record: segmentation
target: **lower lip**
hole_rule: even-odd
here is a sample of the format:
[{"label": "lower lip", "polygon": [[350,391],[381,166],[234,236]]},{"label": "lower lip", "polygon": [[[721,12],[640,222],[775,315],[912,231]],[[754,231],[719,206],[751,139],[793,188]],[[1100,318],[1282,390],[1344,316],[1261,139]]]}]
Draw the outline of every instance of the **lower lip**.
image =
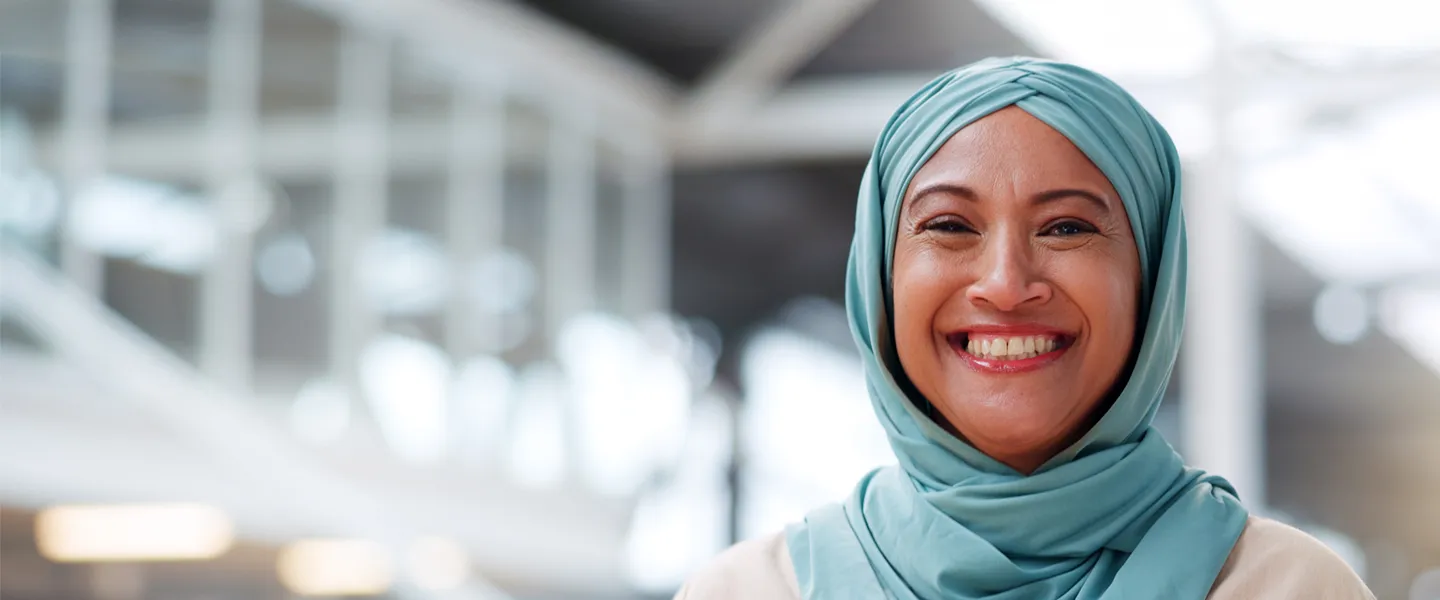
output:
[{"label": "lower lip", "polygon": [[980,358],[956,347],[955,352],[974,370],[985,373],[1002,374],[1010,374],[1031,371],[1041,368],[1059,359],[1070,347],[1066,346],[1031,358],[1015,360],[1008,360]]}]

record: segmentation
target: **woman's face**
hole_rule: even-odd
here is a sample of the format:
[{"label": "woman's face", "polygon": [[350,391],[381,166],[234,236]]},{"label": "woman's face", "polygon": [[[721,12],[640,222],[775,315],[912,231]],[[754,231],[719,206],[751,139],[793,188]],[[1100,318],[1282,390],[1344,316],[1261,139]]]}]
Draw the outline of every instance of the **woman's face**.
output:
[{"label": "woman's face", "polygon": [[1140,270],[1136,245],[1123,204],[1106,177],[1066,137],[1013,105],[962,128],[915,175],[902,203],[893,264],[895,338],[902,367],[919,392],[935,406],[955,432],[984,453],[1026,474],[1085,434],[1103,411],[1111,390],[1127,362],[1135,337]]}]

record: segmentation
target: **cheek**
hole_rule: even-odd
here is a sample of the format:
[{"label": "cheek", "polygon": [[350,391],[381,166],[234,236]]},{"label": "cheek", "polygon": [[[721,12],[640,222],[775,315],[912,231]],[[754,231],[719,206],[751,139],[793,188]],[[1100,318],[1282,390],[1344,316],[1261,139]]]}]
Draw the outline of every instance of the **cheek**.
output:
[{"label": "cheek", "polygon": [[1112,334],[1110,347],[1118,358],[1118,362],[1123,363],[1128,357],[1134,343],[1137,315],[1137,288],[1131,282],[1117,278],[1109,287],[1109,301],[1107,305],[1109,309],[1107,328]]},{"label": "cheek", "polygon": [[953,294],[957,277],[954,261],[943,261],[933,252],[911,245],[897,246],[893,269],[892,284],[894,308],[894,324],[896,343],[902,358],[919,356],[919,351],[932,345],[933,324],[937,313],[944,304]]},{"label": "cheek", "polygon": [[[1103,260],[1085,260],[1082,264],[1070,264],[1058,271],[1066,278],[1068,294],[1085,316],[1096,344],[1092,351],[1101,357],[1105,365],[1105,373],[1112,375],[1123,367],[1132,349],[1138,312],[1138,264],[1132,268],[1115,269],[1115,259]],[[1118,262],[1127,263],[1123,258]]]}]

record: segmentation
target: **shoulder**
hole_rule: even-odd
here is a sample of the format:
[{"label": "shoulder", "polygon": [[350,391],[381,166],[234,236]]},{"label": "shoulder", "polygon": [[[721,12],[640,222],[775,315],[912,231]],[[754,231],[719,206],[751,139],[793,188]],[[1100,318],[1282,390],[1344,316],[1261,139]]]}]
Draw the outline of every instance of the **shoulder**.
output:
[{"label": "shoulder", "polygon": [[798,600],[800,594],[783,532],[739,543],[723,552],[690,578],[674,598],[677,600]]},{"label": "shoulder", "polygon": [[1268,519],[1251,517],[1217,578],[1209,596],[1210,600],[1228,600],[1246,598],[1301,598],[1321,600],[1374,600],[1374,596],[1350,567],[1336,554],[1316,539],[1290,526]]}]

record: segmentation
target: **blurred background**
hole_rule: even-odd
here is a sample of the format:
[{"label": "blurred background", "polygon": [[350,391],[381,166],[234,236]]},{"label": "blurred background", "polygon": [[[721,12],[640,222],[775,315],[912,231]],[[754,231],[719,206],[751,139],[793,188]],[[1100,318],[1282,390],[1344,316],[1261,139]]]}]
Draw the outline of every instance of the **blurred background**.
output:
[{"label": "blurred background", "polygon": [[733,541],[772,532],[820,503],[842,499],[863,472],[893,460],[870,409],[842,308],[843,273],[861,169],[880,126],[903,98],[940,71],[991,55],[1032,54],[1076,61],[1115,77],[1170,128],[1184,156],[1191,238],[1190,320],[1180,368],[1158,424],[1189,461],[1230,477],[1253,509],[1308,530],[1342,554],[1382,599],[1440,599],[1440,193],[1431,181],[1440,157],[1440,7],[1423,0],[729,0],[0,0],[0,596],[6,599],[203,600],[313,596],[485,599],[666,598],[688,574]]}]

